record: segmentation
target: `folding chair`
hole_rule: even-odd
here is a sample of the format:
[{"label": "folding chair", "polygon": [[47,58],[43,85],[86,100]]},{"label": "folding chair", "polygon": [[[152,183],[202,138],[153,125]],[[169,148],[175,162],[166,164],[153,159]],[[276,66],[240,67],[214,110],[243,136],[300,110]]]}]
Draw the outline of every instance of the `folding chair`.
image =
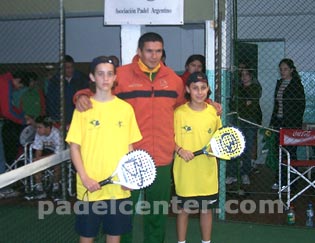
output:
[{"label": "folding chair", "polygon": [[[10,171],[15,169],[21,166],[31,163],[31,159],[29,155],[30,154],[31,146],[35,136],[36,129],[30,125],[23,129],[20,135],[19,140],[20,143],[19,152],[16,159],[10,164],[6,162],[6,171]],[[21,181],[24,186],[25,192],[27,192],[30,190],[32,183],[30,180],[29,182],[27,177],[21,180]]]},{"label": "folding chair", "polygon": [[[311,187],[315,188],[315,178],[308,177],[307,174],[311,175],[313,168],[315,172],[315,160],[310,160],[308,157],[304,160],[292,159],[290,153],[284,146],[315,146],[315,130],[289,129],[280,129],[279,150],[279,191],[278,189],[279,198],[284,204],[286,208],[290,208],[290,203],[298,197],[309,188]],[[292,193],[291,186],[301,180],[302,180],[307,184],[296,192]],[[286,168],[287,185],[281,185],[282,168]],[[287,191],[287,197],[285,203],[282,199],[282,193]],[[283,154],[286,154],[286,158],[284,158]],[[303,166],[306,170],[301,170]]]}]

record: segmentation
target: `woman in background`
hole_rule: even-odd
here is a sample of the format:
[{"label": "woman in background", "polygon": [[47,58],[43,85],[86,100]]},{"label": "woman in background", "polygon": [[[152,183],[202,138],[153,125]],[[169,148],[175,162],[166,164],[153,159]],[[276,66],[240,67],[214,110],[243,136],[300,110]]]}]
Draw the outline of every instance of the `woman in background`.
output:
[{"label": "woman in background", "polygon": [[[281,128],[302,128],[303,122],[303,117],[305,109],[305,97],[304,88],[301,81],[301,78],[295,67],[293,60],[286,58],[280,61],[279,65],[279,69],[281,78],[277,82],[275,91],[274,96],[274,107],[270,123],[270,127],[278,130]],[[296,147],[292,146],[288,146],[287,148],[290,153],[292,159],[296,159]],[[276,145],[274,153],[278,153],[279,136],[277,137],[275,145]],[[276,179],[276,184],[275,182],[271,189],[278,189],[278,184]],[[286,177],[281,175],[282,182],[286,184]],[[278,177],[278,171],[275,176]]]}]

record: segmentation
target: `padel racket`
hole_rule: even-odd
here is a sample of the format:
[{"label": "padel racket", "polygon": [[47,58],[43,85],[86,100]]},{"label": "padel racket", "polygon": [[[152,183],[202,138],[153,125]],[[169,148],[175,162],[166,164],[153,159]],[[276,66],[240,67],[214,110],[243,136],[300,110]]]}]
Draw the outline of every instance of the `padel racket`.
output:
[{"label": "padel racket", "polygon": [[155,179],[156,175],[156,168],[153,159],[150,154],[143,150],[133,150],[121,158],[117,167],[113,174],[105,180],[99,182],[100,186],[103,186],[109,184],[118,184],[130,189],[139,189],[144,188],[152,184]]},{"label": "padel racket", "polygon": [[245,148],[245,140],[244,136],[241,131],[234,127],[222,127],[215,132],[207,145],[206,145],[200,150],[196,151],[193,153],[195,156],[203,154],[207,155],[212,156],[226,160],[230,160],[235,158],[241,155]]}]

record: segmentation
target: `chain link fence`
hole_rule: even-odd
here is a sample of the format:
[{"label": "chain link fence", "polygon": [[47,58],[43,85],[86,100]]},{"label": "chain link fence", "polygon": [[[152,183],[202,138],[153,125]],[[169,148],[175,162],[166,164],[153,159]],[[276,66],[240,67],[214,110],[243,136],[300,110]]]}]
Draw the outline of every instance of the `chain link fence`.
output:
[{"label": "chain link fence", "polygon": [[[219,196],[225,203],[225,219],[230,220],[274,224],[286,224],[286,216],[283,205],[278,204],[278,187],[274,184],[279,182],[278,161],[278,131],[280,127],[311,129],[315,126],[314,77],[315,79],[314,61],[315,45],[313,41],[315,33],[315,4],[312,0],[298,1],[261,1],[227,0],[224,11],[217,17],[223,21],[218,26],[216,52],[216,81],[220,82],[221,96],[216,92],[216,100],[221,102],[225,110],[224,123],[239,127],[247,138],[247,149],[244,156],[234,161],[227,162],[220,179],[221,187],[225,186],[224,195]],[[71,57],[66,57],[63,48],[66,36],[64,33],[62,1],[54,1],[44,0],[35,5],[29,6],[16,1],[1,1],[0,6],[0,58],[1,112],[3,118],[0,122],[3,148],[0,147],[0,159],[6,162],[6,167],[0,168],[2,173],[9,168],[24,150],[19,142],[21,132],[24,128],[23,123],[43,114],[50,116],[64,132],[69,121],[66,116],[72,114],[64,109],[66,102],[70,102],[72,97],[67,101],[64,94],[66,88],[60,80],[64,80],[65,73],[74,69]],[[8,232],[8,237],[17,236],[14,228],[5,228],[8,224],[20,229],[24,227],[24,236],[30,239],[36,235],[33,230],[47,232],[44,238],[29,242],[72,242],[77,239],[73,229],[73,214],[61,218],[53,213],[43,221],[38,220],[38,203],[28,203],[22,196],[19,199],[0,200],[1,208],[1,232]],[[310,188],[292,202],[296,210],[296,225],[305,225],[305,210],[309,202],[315,203],[314,189]],[[307,147],[290,150],[298,159],[314,158],[314,151]],[[288,82],[292,74],[289,70],[296,70],[299,76],[293,76],[298,85],[291,87]],[[299,180],[291,190],[295,194],[305,185],[305,181]],[[65,181],[69,170],[63,166],[63,192],[65,196],[67,190]],[[81,74],[78,79],[82,81],[79,89],[86,86],[86,77]],[[48,229],[57,225],[60,235]],[[13,188],[21,192],[21,186],[18,182]],[[279,67],[280,61],[285,58],[290,58],[293,62],[287,60]],[[22,214],[24,219],[19,221],[21,225],[17,226],[16,221]],[[315,174],[307,173],[308,178],[314,178]],[[290,89],[290,95],[286,96],[286,88]],[[17,83],[9,83],[13,78]],[[289,115],[289,123],[284,122]],[[285,179],[285,175],[280,174],[280,178]],[[282,192],[283,198],[288,194]],[[22,240],[14,238],[17,242]]]},{"label": "chain link fence", "polygon": [[[47,100],[47,96],[51,78],[59,74],[59,57],[63,55],[60,51],[62,46],[60,34],[61,26],[60,5],[59,1],[41,1],[41,3],[31,6],[26,3],[21,5],[18,1],[3,1],[1,4],[1,11],[0,28],[2,34],[0,40],[1,44],[0,51],[0,71],[5,83],[2,92],[1,108],[2,116],[6,118],[2,121],[2,126],[4,151],[5,159],[8,165],[12,164],[20,150],[19,137],[24,126],[32,120],[40,115],[52,115],[47,113],[50,107],[56,105],[52,102]],[[10,72],[10,76],[4,76]],[[58,114],[62,110],[59,107]]]},{"label": "chain link fence", "polygon": [[[222,99],[226,98],[226,123],[240,128],[246,137],[247,147],[242,157],[236,160],[227,163],[226,172],[226,218],[232,220],[257,222],[258,223],[285,224],[287,219],[285,209],[279,201],[279,181],[282,188],[280,195],[285,203],[287,195],[287,166],[281,166],[282,173],[279,173],[279,132],[280,128],[314,129],[315,116],[314,81],[315,76],[313,62],[315,45],[312,40],[315,34],[314,27],[315,3],[311,1],[250,1],[236,0],[227,2],[225,19],[222,30],[223,41],[222,54],[222,72],[226,77],[227,88]],[[310,183],[300,178],[291,187],[291,196],[300,195],[290,203],[296,210],[296,224],[305,225],[306,210],[309,202],[315,203],[314,188],[310,187],[299,195],[300,191]],[[303,146],[298,147],[288,146],[291,158],[300,160],[314,159],[312,148]],[[308,172],[305,176],[312,182],[315,173]],[[291,182],[299,176],[294,172],[291,176]],[[305,168],[300,167],[296,169],[302,173]]]},{"label": "chain link fence", "polygon": [[[49,119],[42,116],[49,116],[55,120],[51,121],[61,132],[61,136],[53,139],[63,147],[64,141],[65,113],[63,107],[64,100],[63,85],[59,80],[63,80],[63,65],[64,51],[63,1],[55,1],[46,0],[34,2],[35,1],[1,1],[0,6],[0,93],[0,104],[1,108],[0,133],[1,140],[0,153],[1,166],[0,173],[8,172],[30,162],[28,142],[33,141],[36,129],[35,120],[41,115],[45,122]],[[44,219],[39,219],[40,203],[36,200],[29,201],[25,198],[36,196],[31,190],[35,191],[35,174],[31,182],[27,179],[19,181],[7,187],[0,189],[0,200],[1,208],[0,213],[1,223],[0,230],[2,234],[1,242],[72,242],[77,241],[77,236],[73,230],[74,218],[70,213],[62,217],[54,212]],[[69,163],[62,163],[62,178],[59,190],[59,197],[73,196],[73,190],[69,191],[68,181],[68,173],[72,169]],[[54,207],[52,196],[52,185],[49,177],[56,178],[57,166],[55,170],[43,171],[43,186],[51,203],[50,207]]]}]

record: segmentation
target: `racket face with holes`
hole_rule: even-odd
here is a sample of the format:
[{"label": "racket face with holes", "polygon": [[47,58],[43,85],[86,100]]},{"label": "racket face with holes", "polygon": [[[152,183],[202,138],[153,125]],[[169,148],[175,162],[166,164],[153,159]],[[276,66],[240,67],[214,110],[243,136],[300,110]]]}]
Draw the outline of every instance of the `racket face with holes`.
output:
[{"label": "racket face with holes", "polygon": [[223,128],[217,130],[214,134],[210,141],[211,145],[212,154],[217,157],[220,158],[228,160],[236,158],[240,156],[243,152],[245,148],[245,140],[244,136],[241,131],[234,127],[221,127]]},{"label": "racket face with holes", "polygon": [[133,150],[127,154],[120,160],[119,165],[116,171],[117,176],[119,181],[113,181],[114,184],[119,184],[124,186],[130,189],[139,189],[144,188],[152,184],[155,179],[156,175],[156,168],[153,159],[150,154],[143,150]]}]

